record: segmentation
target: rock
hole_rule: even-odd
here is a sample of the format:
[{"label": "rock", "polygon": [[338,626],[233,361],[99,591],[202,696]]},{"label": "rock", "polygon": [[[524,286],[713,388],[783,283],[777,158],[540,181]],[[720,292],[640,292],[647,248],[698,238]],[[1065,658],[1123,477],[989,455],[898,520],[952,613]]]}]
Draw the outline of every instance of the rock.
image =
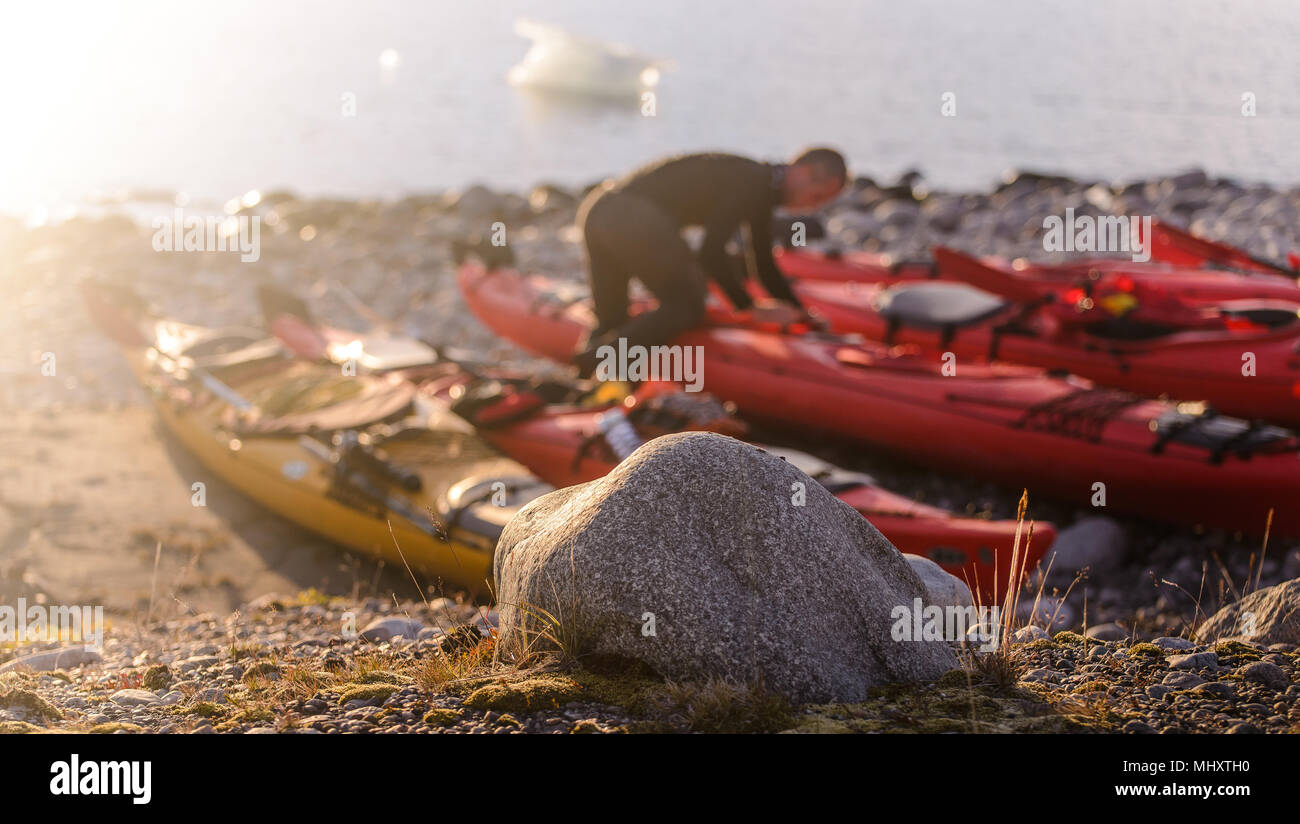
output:
[{"label": "rock", "polygon": [[[652,440],[602,479],[552,492],[528,504],[508,523],[498,543],[495,568],[500,613],[497,649],[510,656],[538,637],[540,609],[558,618],[559,634],[586,652],[642,661],[666,677],[690,680],[717,677],[764,685],[796,701],[861,701],[875,684],[936,678],[957,666],[957,658],[946,642],[909,639],[914,602],[925,600],[925,586],[899,552],[866,520],[786,461],[740,441],[709,433],[682,433]],[[802,507],[791,504],[790,490],[797,481],[807,491]]]},{"label": "rock", "polygon": [[1175,669],[1208,669],[1217,668],[1218,662],[1218,656],[1214,651],[1171,656],[1165,660],[1168,666]]},{"label": "rock", "polygon": [[1107,623],[1088,628],[1084,633],[1086,637],[1103,641],[1120,641],[1127,640],[1130,636],[1130,632],[1120,625],[1116,623]]},{"label": "rock", "polygon": [[1205,680],[1199,676],[1189,672],[1180,672],[1178,673],[1168,673],[1162,681],[1162,685],[1170,687],[1172,689],[1191,689],[1205,683]]},{"label": "rock", "polygon": [[112,694],[109,699],[120,706],[137,706],[152,705],[160,703],[159,697],[152,692],[141,689],[122,689]]},{"label": "rock", "polygon": [[464,218],[472,220],[498,219],[504,217],[507,205],[506,197],[493,192],[483,185],[475,184],[458,193],[450,193],[444,197],[444,208],[457,212]]},{"label": "rock", "polygon": [[1112,570],[1124,561],[1127,543],[1125,531],[1115,520],[1102,516],[1092,516],[1082,518],[1060,532],[1041,562],[1041,568],[1047,569],[1050,562],[1049,580],[1066,582],[1073,579],[1080,570],[1087,569],[1096,574]]},{"label": "rock", "polygon": [[553,185],[543,184],[532,189],[528,198],[530,209],[539,214],[557,211],[568,211],[576,209],[578,202],[577,198],[569,192],[559,187]]},{"label": "rock", "polygon": [[1258,683],[1275,690],[1283,690],[1289,685],[1290,681],[1285,671],[1274,663],[1263,661],[1256,661],[1244,667],[1239,671],[1245,681]]},{"label": "rock", "polygon": [[417,620],[398,617],[378,618],[371,622],[361,631],[360,636],[363,640],[378,642],[387,641],[397,636],[413,639],[417,637],[420,631],[424,627],[423,623]]},{"label": "rock", "polygon": [[1300,643],[1300,577],[1250,594],[1239,601],[1224,607],[1209,618],[1196,630],[1196,637],[1209,641],[1236,637],[1264,646],[1275,643]]},{"label": "rock", "polygon": [[1150,643],[1164,650],[1171,651],[1178,651],[1191,649],[1195,647],[1194,643],[1186,639],[1175,637],[1163,636],[1155,639]]},{"label": "rock", "polygon": [[1219,698],[1228,699],[1236,698],[1236,688],[1233,684],[1226,682],[1214,681],[1210,681],[1193,688],[1194,693],[1214,696]]},{"label": "rock", "polygon": [[1134,718],[1123,725],[1122,732],[1130,734],[1156,734],[1157,730],[1148,724]]},{"label": "rock", "polygon": [[902,554],[904,558],[921,579],[927,594],[927,603],[942,606],[974,606],[974,600],[969,586],[957,577],[945,571],[936,562],[918,555]]},{"label": "rock", "polygon": [[1062,680],[1064,676],[1061,672],[1048,668],[1035,668],[1025,673],[1020,679],[1024,681],[1050,683],[1056,683]]},{"label": "rock", "polygon": [[1012,638],[1012,642],[1017,644],[1026,643],[1039,640],[1049,639],[1050,635],[1047,631],[1040,627],[1034,625],[1030,625],[1021,628],[1015,631]]},{"label": "rock", "polygon": [[273,735],[278,733],[274,728],[261,726],[262,727],[254,727],[246,730],[244,734],[271,734]]},{"label": "rock", "polygon": [[1227,732],[1230,734],[1260,734],[1259,728],[1248,722],[1239,722],[1230,727]]},{"label": "rock", "polygon": [[254,599],[246,604],[242,611],[248,613],[267,611],[279,611],[284,609],[285,598],[275,593],[267,593]]},{"label": "rock", "polygon": [[1165,685],[1151,685],[1146,688],[1146,695],[1153,700],[1160,700],[1173,691],[1173,688]]},{"label": "rock", "polygon": [[72,668],[102,662],[102,656],[97,651],[80,646],[75,646],[41,652],[8,661],[0,666],[0,674],[16,671],[38,672]]}]

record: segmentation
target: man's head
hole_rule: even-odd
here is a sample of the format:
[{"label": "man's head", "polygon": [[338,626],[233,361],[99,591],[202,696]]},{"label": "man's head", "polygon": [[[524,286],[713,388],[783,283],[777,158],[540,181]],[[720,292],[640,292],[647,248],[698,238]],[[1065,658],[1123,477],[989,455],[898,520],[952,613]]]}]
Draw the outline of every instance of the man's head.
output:
[{"label": "man's head", "polygon": [[804,150],[788,164],[782,185],[782,206],[788,209],[808,211],[817,209],[837,196],[847,183],[847,170],[845,160],[839,152],[830,148],[818,147]]}]

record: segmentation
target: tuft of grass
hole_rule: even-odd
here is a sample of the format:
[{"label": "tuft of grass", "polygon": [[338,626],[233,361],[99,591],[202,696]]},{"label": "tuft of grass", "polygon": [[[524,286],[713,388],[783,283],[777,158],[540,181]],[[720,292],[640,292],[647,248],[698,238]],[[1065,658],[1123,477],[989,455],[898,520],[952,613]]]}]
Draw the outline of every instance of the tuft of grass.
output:
[{"label": "tuft of grass", "polygon": [[794,723],[794,708],[783,696],[767,690],[760,684],[745,684],[726,679],[711,678],[701,683],[666,682],[658,714],[661,720],[673,726],[694,732],[745,733],[774,732],[790,728]]},{"label": "tuft of grass", "polygon": [[256,679],[269,680],[277,680],[281,677],[282,669],[278,663],[268,660],[261,660],[250,664],[242,676],[242,680],[250,682]]}]

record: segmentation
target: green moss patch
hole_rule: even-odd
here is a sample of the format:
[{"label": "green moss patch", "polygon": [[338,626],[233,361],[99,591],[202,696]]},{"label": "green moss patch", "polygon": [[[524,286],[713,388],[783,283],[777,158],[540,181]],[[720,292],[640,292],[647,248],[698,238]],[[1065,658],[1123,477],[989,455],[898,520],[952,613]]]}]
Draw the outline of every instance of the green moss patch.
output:
[{"label": "green moss patch", "polygon": [[386,700],[401,688],[398,684],[382,683],[358,684],[346,685],[339,694],[338,703],[343,704],[356,700]]},{"label": "green moss patch", "polygon": [[426,713],[423,718],[425,725],[447,727],[457,724],[461,719],[461,715],[454,710],[442,708],[435,708]]},{"label": "green moss patch", "polygon": [[464,700],[465,705],[473,709],[524,713],[555,708],[583,697],[583,688],[573,679],[559,675],[536,675],[515,681],[496,681],[477,688]]},{"label": "green moss patch", "polygon": [[108,722],[92,726],[88,732],[92,734],[111,734],[119,732],[136,733],[140,733],[145,730],[139,725],[127,722]]}]

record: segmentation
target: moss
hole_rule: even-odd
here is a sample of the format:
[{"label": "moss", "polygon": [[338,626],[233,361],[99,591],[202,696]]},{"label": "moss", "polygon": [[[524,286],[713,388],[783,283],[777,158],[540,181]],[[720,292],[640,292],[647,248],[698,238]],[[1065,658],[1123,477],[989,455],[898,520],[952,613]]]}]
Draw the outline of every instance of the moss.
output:
[{"label": "moss", "polygon": [[1090,643],[1090,640],[1079,634],[1071,631],[1066,630],[1056,633],[1051,639],[1058,644],[1083,644]]},{"label": "moss", "polygon": [[1060,646],[1056,641],[1048,638],[1042,638],[1021,644],[1016,645],[1015,650],[1018,652],[1031,652],[1039,650],[1056,649]]},{"label": "moss", "polygon": [[59,680],[70,684],[74,682],[72,678],[65,670],[55,670],[44,674],[48,677]]},{"label": "moss", "polygon": [[1164,657],[1164,651],[1160,647],[1148,642],[1144,642],[1133,645],[1127,648],[1127,652],[1131,656]]},{"label": "moss", "polygon": [[590,700],[623,708],[636,715],[649,714],[662,700],[666,684],[661,680],[643,675],[615,675],[579,670],[571,673],[571,677],[582,687],[584,693]]},{"label": "moss", "polygon": [[974,678],[964,670],[960,669],[954,669],[948,671],[934,681],[934,685],[939,688],[955,688],[968,687]]},{"label": "moss", "polygon": [[298,592],[293,600],[295,604],[301,606],[315,605],[318,606],[327,606],[330,602],[330,597],[320,592],[314,588],[309,589]]},{"label": "moss", "polygon": [[165,664],[156,664],[148,668],[145,673],[142,681],[144,688],[154,691],[166,688],[172,683],[173,677],[170,668]]},{"label": "moss", "polygon": [[516,728],[522,728],[522,724],[519,720],[509,713],[505,713],[497,718],[496,723],[499,726],[506,726]]},{"label": "moss", "polygon": [[344,704],[356,700],[386,700],[394,693],[400,689],[400,685],[389,683],[372,683],[368,684],[356,684],[346,685],[339,695],[338,704]]},{"label": "moss", "polygon": [[0,735],[21,734],[37,733],[45,731],[42,728],[24,721],[0,721]]},{"label": "moss", "polygon": [[235,729],[244,724],[264,724],[274,720],[274,713],[269,707],[245,707],[215,727],[219,731],[227,731]]},{"label": "moss", "polygon": [[60,720],[64,717],[58,709],[34,692],[26,689],[11,689],[4,693],[0,693],[0,706],[17,707],[41,718],[52,720]]},{"label": "moss", "polygon": [[461,715],[454,710],[441,708],[435,708],[426,713],[423,718],[425,725],[447,727],[457,724],[461,719]]},{"label": "moss", "polygon": [[119,732],[137,733],[144,732],[143,727],[133,723],[117,721],[119,722],[109,722],[96,725],[90,728],[88,732],[92,734],[111,734]]},{"label": "moss", "polygon": [[1076,686],[1072,691],[1077,694],[1085,694],[1095,692],[1105,692],[1110,688],[1106,683],[1099,681],[1089,681]]},{"label": "moss", "polygon": [[184,710],[189,714],[207,718],[219,717],[225,714],[227,710],[222,706],[210,701],[197,701]]},{"label": "moss", "polygon": [[1264,653],[1252,646],[1238,641],[1219,641],[1212,650],[1221,657],[1226,657],[1249,661],[1259,660]]},{"label": "moss", "polygon": [[503,712],[531,712],[546,709],[552,709],[581,698],[583,691],[581,686],[572,679],[553,674],[534,676],[515,681],[500,680],[477,688],[465,700],[465,705],[473,709]]},{"label": "moss", "polygon": [[604,732],[597,722],[591,719],[585,719],[576,722],[570,731],[570,734],[598,734]]}]

